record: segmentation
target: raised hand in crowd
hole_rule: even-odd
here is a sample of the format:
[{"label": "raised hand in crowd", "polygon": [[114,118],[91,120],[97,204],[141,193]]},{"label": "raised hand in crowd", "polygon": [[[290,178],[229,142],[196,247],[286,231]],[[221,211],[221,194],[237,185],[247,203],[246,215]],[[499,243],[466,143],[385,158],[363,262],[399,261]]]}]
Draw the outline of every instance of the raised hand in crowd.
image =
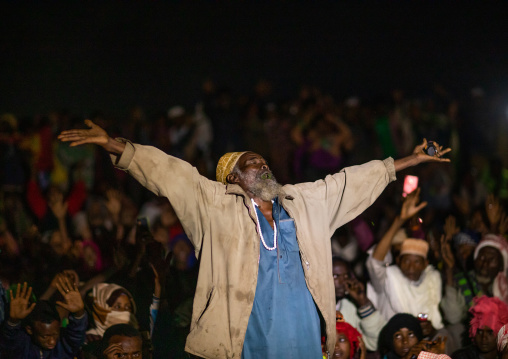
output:
[{"label": "raised hand in crowd", "polygon": [[60,220],[64,220],[66,216],[68,208],[68,203],[64,201],[64,198],[62,193],[58,191],[58,192],[54,191],[56,192],[52,192],[52,193],[48,199],[48,205],[55,217],[60,221]]},{"label": "raised hand in crowd", "polygon": [[419,198],[421,189],[417,188],[416,190],[408,194],[402,205],[401,211],[399,216],[402,221],[406,221],[414,216],[422,209],[427,206],[427,202],[422,202],[418,204],[420,197]]},{"label": "raised hand in crowd", "polygon": [[405,222],[414,216],[426,206],[428,202],[423,202],[419,203],[420,188],[417,189],[409,194],[408,194],[402,205],[400,213],[394,220],[390,227],[376,247],[372,255],[375,260],[383,261],[391,246],[392,241],[395,235]]},{"label": "raised hand in crowd", "polygon": [[84,313],[84,303],[81,296],[79,292],[77,283],[73,283],[67,275],[63,274],[59,274],[58,279],[55,284],[58,290],[62,296],[64,301],[56,301],[56,304],[61,307],[78,317],[82,316]]},{"label": "raised hand in crowd", "polygon": [[449,241],[450,240],[457,234],[460,232],[460,228],[456,225],[456,218],[452,215],[451,215],[446,218],[444,228],[445,239]]},{"label": "raised hand in crowd", "polygon": [[10,313],[9,320],[12,324],[16,324],[20,322],[28,316],[32,312],[35,307],[36,303],[30,303],[30,297],[32,293],[32,287],[28,287],[27,283],[25,281],[22,287],[18,282],[16,291],[16,295],[14,297],[12,289],[10,291]]},{"label": "raised hand in crowd", "polygon": [[441,256],[445,265],[446,283],[447,285],[452,286],[454,285],[453,277],[453,273],[455,265],[455,258],[452,251],[450,241],[444,233],[440,238],[441,246]]},{"label": "raised hand in crowd", "polygon": [[347,278],[346,281],[346,285],[349,296],[354,300],[359,307],[365,306],[370,303],[369,299],[367,297],[366,293],[365,286],[362,282],[355,278]]}]

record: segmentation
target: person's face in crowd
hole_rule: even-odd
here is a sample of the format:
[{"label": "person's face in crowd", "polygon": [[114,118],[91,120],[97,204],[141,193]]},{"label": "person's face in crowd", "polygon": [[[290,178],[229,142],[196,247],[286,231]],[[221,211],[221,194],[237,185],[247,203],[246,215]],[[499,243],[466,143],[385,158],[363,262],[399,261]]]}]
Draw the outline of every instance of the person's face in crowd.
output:
[{"label": "person's face in crowd", "polygon": [[70,241],[63,238],[62,237],[59,231],[54,231],[51,235],[49,243],[53,251],[56,255],[61,256],[65,255],[70,249],[71,245],[72,245]]},{"label": "person's face in crowd", "polygon": [[433,326],[432,327],[432,322],[429,320],[423,320],[425,321],[420,321],[420,325],[422,329],[423,336],[426,337],[432,337],[435,330]]},{"label": "person's face in crowd", "polygon": [[503,261],[502,256],[498,249],[493,247],[487,246],[482,248],[481,248],[476,259],[475,258],[474,264],[476,275],[479,282],[483,284],[490,283],[494,280],[497,275],[503,268]]},{"label": "person's face in crowd", "polygon": [[174,245],[173,250],[173,257],[176,262],[176,267],[180,269],[184,269],[187,268],[188,259],[190,254],[191,254],[192,250],[188,243],[182,240],[180,240]]},{"label": "person's face in crowd", "polygon": [[164,245],[167,245],[169,240],[169,234],[167,228],[161,226],[156,229],[153,234],[154,240]]},{"label": "person's face in crowd", "polygon": [[161,222],[164,227],[170,227],[177,223],[178,219],[174,210],[170,204],[168,203],[164,203],[161,208]]},{"label": "person's face in crowd", "polygon": [[428,264],[427,260],[421,256],[412,254],[405,254],[397,258],[397,263],[401,271],[405,277],[412,281],[418,281],[421,275],[427,266]]},{"label": "person's face in crowd", "polygon": [[348,338],[345,333],[337,333],[337,337],[334,350],[333,357],[336,358],[349,359],[350,355],[351,346]]},{"label": "person's face in crowd", "polygon": [[131,358],[142,359],[142,339],[139,337],[130,337],[119,335],[113,335],[110,339],[108,348],[105,352],[105,359]]},{"label": "person's face in crowd", "polygon": [[336,298],[340,299],[345,297],[347,292],[346,281],[349,277],[349,271],[346,265],[342,263],[338,262],[334,262],[332,267]]},{"label": "person's face in crowd", "polygon": [[124,312],[122,311],[127,311],[132,313],[133,307],[132,309],[132,304],[129,297],[125,294],[121,294],[112,305],[112,310],[115,311],[119,311]]},{"label": "person's face in crowd", "polygon": [[404,357],[409,351],[412,347],[418,343],[418,339],[415,333],[407,328],[402,328],[393,334],[393,344],[394,352],[400,357]]},{"label": "person's face in crowd", "polygon": [[280,192],[281,186],[277,182],[263,157],[253,152],[246,152],[239,158],[237,166],[239,173],[231,173],[227,176],[230,183],[238,183],[242,189],[247,192],[250,196],[259,198],[265,201],[269,201],[276,197]]},{"label": "person's face in crowd", "polygon": [[473,253],[475,249],[475,246],[468,243],[463,243],[458,246],[458,258],[460,258],[464,261],[466,261]]},{"label": "person's face in crowd", "polygon": [[497,337],[494,333],[492,329],[487,326],[482,326],[484,327],[478,329],[474,338],[474,342],[478,349],[482,353],[489,353],[497,350]]},{"label": "person's face in crowd", "polygon": [[83,250],[83,259],[87,267],[91,268],[95,268],[98,258],[97,254],[94,249],[90,246],[86,246]]},{"label": "person's face in crowd", "polygon": [[38,346],[44,350],[51,350],[55,347],[58,342],[60,333],[60,323],[55,320],[49,324],[38,321],[34,322],[32,327],[27,327],[27,332],[32,336],[34,341]]}]

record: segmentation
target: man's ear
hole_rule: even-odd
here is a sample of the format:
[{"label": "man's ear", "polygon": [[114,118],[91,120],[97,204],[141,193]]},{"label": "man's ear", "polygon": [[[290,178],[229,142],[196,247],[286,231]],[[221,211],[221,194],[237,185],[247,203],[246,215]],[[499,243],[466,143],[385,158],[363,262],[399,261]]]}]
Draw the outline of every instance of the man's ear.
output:
[{"label": "man's ear", "polygon": [[233,173],[229,173],[226,178],[227,183],[234,184],[239,182],[239,179],[237,174],[232,172]]},{"label": "man's ear", "polygon": [[26,332],[30,335],[33,335],[33,331],[31,326],[29,325],[25,326],[25,328]]}]

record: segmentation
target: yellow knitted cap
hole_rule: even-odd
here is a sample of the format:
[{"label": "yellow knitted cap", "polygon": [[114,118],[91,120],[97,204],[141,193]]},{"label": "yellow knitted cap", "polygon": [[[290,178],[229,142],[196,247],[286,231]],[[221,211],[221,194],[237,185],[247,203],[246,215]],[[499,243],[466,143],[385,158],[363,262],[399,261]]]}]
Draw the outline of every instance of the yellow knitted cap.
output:
[{"label": "yellow knitted cap", "polygon": [[227,175],[231,173],[231,172],[235,166],[239,159],[246,151],[244,152],[230,152],[223,155],[219,160],[216,170],[216,178],[218,182],[225,184],[227,183],[226,179]]}]

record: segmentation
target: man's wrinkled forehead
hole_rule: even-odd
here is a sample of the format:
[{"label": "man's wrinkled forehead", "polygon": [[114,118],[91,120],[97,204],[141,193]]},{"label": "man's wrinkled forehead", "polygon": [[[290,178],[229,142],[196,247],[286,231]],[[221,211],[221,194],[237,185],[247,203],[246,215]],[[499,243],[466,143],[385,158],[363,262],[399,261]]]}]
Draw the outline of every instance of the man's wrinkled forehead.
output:
[{"label": "man's wrinkled forehead", "polygon": [[259,159],[264,161],[264,158],[260,155],[254,152],[248,151],[241,155],[235,167],[239,168],[240,169],[245,166],[246,162],[247,162],[250,160],[252,160]]}]

